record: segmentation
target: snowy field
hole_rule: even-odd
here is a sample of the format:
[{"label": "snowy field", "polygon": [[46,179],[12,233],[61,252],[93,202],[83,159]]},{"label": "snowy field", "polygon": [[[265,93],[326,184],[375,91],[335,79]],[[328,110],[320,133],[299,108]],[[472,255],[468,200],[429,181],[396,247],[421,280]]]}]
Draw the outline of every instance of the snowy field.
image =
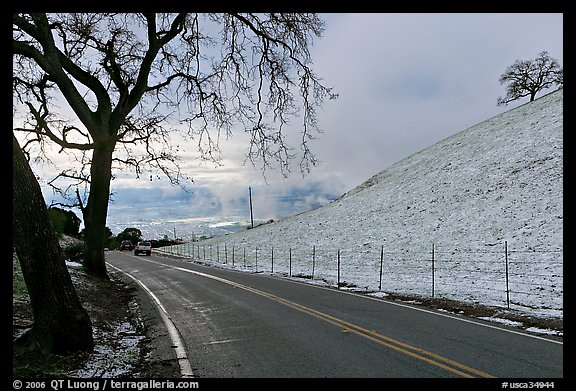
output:
[{"label": "snowy field", "polygon": [[499,307],[541,317],[563,318],[563,89],[552,93],[480,123],[396,163],[326,206],[252,229],[212,239],[161,249],[220,267],[285,276],[313,283],[367,291],[384,296],[386,292],[444,298]]}]

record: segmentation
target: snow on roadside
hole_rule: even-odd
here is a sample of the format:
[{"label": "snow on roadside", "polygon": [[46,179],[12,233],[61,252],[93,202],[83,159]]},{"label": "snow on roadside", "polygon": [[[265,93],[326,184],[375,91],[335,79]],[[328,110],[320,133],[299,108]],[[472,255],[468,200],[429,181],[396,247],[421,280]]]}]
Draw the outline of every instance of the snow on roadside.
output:
[{"label": "snow on roadside", "polygon": [[[109,319],[104,326],[93,323],[93,333],[94,347],[93,352],[89,353],[82,366],[67,375],[76,378],[116,378],[126,376],[131,376],[135,366],[141,360],[141,348],[140,344],[145,338],[128,319]],[[94,290],[94,294],[99,294],[97,288],[91,280],[82,277],[79,269],[83,266],[79,263],[67,260],[66,263],[72,279],[75,285],[82,284],[82,289],[88,288]],[[59,241],[63,247],[77,242],[75,238],[65,236]]]},{"label": "snow on roadside", "polygon": [[94,350],[89,356],[82,368],[70,373],[68,376],[82,378],[115,378],[130,375],[135,365],[140,359],[140,343],[145,337],[138,334],[133,325],[126,321],[115,323],[110,331],[97,328],[93,328],[93,336],[95,343]]}]

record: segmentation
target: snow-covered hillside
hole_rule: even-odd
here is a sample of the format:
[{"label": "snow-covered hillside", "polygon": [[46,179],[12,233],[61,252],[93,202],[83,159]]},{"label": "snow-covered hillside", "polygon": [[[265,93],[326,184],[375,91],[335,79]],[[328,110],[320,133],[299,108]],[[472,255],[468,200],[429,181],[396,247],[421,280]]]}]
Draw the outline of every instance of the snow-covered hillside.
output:
[{"label": "snow-covered hillside", "polygon": [[563,317],[563,89],[552,93],[471,127],[398,162],[326,206],[279,221],[235,234],[182,246],[178,252],[193,252],[195,257],[236,268],[312,277],[309,282],[356,287],[360,289],[440,297],[505,307],[542,316]]}]

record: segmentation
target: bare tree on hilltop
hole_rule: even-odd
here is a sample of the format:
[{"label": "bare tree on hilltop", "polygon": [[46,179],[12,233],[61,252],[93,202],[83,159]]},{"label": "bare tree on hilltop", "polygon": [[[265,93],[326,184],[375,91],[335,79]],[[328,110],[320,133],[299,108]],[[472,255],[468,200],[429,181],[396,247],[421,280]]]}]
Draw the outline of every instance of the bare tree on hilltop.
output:
[{"label": "bare tree on hilltop", "polygon": [[76,162],[74,167],[60,168],[61,173],[51,184],[81,210],[85,227],[85,268],[99,276],[107,278],[104,255],[106,221],[114,170],[130,168],[136,177],[165,175],[173,184],[183,185],[192,180],[180,170],[178,154],[181,147],[172,143],[170,136],[174,132],[194,144],[202,159],[220,162],[220,139],[231,136],[233,130],[249,133],[250,139],[247,160],[263,169],[279,167],[286,176],[296,155],[286,140],[287,124],[291,118],[301,118],[299,139],[301,171],[307,171],[316,162],[307,144],[319,131],[316,118],[317,110],[325,100],[337,97],[313,72],[310,50],[314,37],[321,37],[324,26],[317,14],[95,14],[13,14],[13,90],[16,119],[21,119],[15,129],[22,139],[22,148],[32,156],[39,158],[51,143]]},{"label": "bare tree on hilltop", "polygon": [[533,60],[516,60],[516,62],[507,68],[505,72],[499,77],[500,84],[508,83],[507,90],[507,95],[503,98],[498,98],[497,105],[501,106],[524,97],[530,97],[530,103],[534,100],[537,93],[554,85],[563,86],[563,70],[556,59],[551,58],[547,52],[543,51]]}]

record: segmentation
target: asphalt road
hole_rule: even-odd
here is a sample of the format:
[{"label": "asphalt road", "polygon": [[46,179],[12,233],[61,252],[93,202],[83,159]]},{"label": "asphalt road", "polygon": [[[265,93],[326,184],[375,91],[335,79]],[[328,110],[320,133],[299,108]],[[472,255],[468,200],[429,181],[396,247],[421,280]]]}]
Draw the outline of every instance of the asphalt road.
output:
[{"label": "asphalt road", "polygon": [[262,274],[253,274],[209,267],[156,255],[148,256],[135,256],[127,252],[109,251],[106,256],[109,265],[126,273],[140,284],[161,307],[168,328],[174,327],[170,334],[183,371],[193,371],[184,375],[207,378],[313,378],[371,377],[384,378],[450,378],[455,377],[555,379],[563,377],[563,342],[557,338],[536,336],[505,326],[333,289],[295,282]]}]

